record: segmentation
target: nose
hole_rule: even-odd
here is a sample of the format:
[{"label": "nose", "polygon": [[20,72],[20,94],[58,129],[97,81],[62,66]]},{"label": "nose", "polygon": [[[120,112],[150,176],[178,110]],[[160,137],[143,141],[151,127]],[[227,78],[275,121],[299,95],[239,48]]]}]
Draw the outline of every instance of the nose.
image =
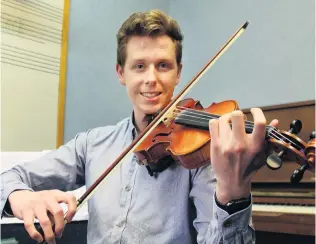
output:
[{"label": "nose", "polygon": [[152,65],[148,68],[147,73],[147,75],[145,83],[149,85],[152,85],[156,83],[158,78],[158,74],[156,69],[154,65]]}]

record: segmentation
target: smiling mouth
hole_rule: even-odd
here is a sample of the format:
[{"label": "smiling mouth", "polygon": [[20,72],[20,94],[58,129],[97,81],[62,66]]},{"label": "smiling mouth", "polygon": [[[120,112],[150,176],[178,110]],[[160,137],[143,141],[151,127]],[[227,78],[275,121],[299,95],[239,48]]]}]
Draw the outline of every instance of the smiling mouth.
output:
[{"label": "smiling mouth", "polygon": [[147,98],[154,98],[160,95],[162,93],[160,92],[141,92],[141,95]]}]

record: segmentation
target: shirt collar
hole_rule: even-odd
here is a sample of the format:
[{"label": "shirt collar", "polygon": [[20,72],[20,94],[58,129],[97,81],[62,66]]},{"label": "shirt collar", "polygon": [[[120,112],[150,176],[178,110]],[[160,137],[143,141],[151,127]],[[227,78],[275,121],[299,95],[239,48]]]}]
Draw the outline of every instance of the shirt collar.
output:
[{"label": "shirt collar", "polygon": [[137,132],[135,120],[134,112],[133,110],[129,118],[129,129],[131,133],[132,140],[134,140],[136,138],[137,134]]}]

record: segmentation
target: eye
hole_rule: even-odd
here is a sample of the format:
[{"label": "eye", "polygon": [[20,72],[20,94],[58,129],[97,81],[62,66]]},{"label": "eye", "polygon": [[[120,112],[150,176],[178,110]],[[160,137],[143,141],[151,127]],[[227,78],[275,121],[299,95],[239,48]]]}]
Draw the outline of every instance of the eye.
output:
[{"label": "eye", "polygon": [[168,64],[164,62],[163,62],[159,64],[159,67],[164,69],[168,68]]},{"label": "eye", "polygon": [[144,68],[144,64],[136,64],[135,67],[137,70],[140,70]]}]

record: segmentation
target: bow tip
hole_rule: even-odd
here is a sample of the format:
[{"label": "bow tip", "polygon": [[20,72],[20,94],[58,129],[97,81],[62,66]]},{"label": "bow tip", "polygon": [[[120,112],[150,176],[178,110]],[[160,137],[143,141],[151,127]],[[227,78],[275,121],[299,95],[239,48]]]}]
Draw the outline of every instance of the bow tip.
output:
[{"label": "bow tip", "polygon": [[246,29],[249,24],[249,21],[246,21],[242,28],[245,29]]}]

